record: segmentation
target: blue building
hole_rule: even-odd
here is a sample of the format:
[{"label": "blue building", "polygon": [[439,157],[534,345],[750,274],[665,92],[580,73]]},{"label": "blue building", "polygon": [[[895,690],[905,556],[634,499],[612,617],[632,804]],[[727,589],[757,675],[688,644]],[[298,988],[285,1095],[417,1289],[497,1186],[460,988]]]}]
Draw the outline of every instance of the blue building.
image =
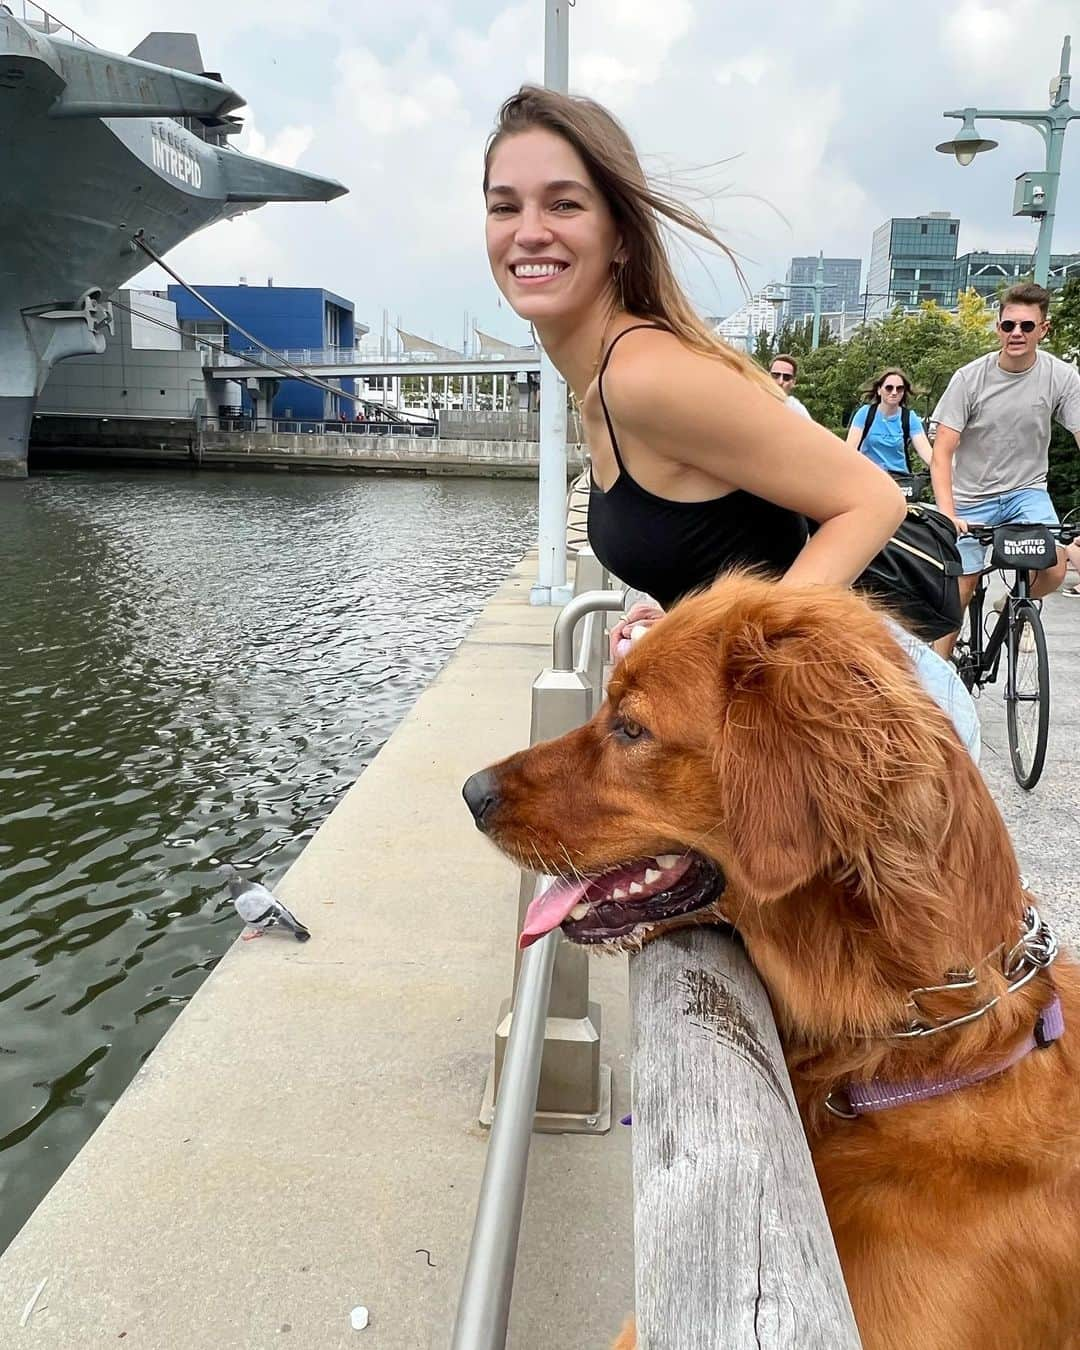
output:
[{"label": "blue building", "polygon": [[[352,348],[369,328],[356,322],[353,302],[321,288],[250,286],[243,282],[234,286],[195,286],[212,304],[274,351]],[[303,381],[283,379],[274,398],[272,415],[279,418],[334,419],[342,412],[351,419],[356,409],[352,398],[338,396]],[[168,286],[168,298],[175,303],[179,325],[194,337],[197,346],[201,338],[224,349],[237,352],[252,350],[252,342],[232,326],[222,321],[181,286]],[[343,378],[340,382],[347,394],[355,394],[355,378]],[[245,410],[252,410],[247,390],[243,390]]]}]

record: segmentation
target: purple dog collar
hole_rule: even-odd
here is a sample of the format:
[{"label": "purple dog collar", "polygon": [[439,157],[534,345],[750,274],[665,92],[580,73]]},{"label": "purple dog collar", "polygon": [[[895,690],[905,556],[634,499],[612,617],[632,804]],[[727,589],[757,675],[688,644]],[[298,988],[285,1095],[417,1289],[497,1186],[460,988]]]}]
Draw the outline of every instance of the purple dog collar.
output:
[{"label": "purple dog collar", "polygon": [[1034,1050],[1045,1048],[1061,1038],[1064,1032],[1064,1017],[1059,997],[1055,995],[1052,1001],[1040,1012],[1031,1035],[1018,1045],[1004,1061],[976,1072],[945,1079],[919,1079],[897,1083],[881,1082],[877,1080],[851,1084],[845,1088],[832,1090],[826,1100],[826,1105],[833,1114],[848,1119],[902,1105],[928,1100],[968,1087],[995,1076],[1012,1067]]}]

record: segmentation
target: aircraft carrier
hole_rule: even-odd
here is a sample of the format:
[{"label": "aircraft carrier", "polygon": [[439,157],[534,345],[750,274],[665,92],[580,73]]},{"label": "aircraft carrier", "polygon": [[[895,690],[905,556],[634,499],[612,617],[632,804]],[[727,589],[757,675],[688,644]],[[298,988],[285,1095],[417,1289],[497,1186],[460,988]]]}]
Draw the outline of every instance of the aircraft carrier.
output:
[{"label": "aircraft carrier", "polygon": [[103,351],[112,320],[109,295],[148,265],[149,257],[136,241],[141,238],[159,256],[204,226],[272,202],[330,201],[348,190],[336,181],[281,167],[235,150],[227,141],[242,125],[234,113],[245,101],[215,73],[205,70],[195,35],[153,32],[129,56],[98,49],[33,4],[20,2],[14,8],[0,2],[0,305],[0,477],[25,477],[29,428],[36,400],[54,363],[67,357]]}]

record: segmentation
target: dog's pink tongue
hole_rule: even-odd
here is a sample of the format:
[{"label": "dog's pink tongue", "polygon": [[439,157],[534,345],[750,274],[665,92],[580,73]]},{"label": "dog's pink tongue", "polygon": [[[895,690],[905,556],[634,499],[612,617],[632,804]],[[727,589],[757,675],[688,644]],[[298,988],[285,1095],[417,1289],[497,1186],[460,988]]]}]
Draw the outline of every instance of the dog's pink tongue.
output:
[{"label": "dog's pink tongue", "polygon": [[520,949],[525,949],[560,925],[583,898],[590,884],[586,881],[560,881],[555,883],[538,897],[532,901],[527,911],[518,944]]}]

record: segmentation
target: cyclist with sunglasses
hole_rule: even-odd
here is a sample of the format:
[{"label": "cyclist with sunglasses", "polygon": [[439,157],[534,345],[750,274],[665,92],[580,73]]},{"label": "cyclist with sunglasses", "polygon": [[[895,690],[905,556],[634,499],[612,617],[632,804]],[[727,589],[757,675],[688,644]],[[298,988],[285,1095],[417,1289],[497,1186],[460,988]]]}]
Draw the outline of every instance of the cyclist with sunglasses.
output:
[{"label": "cyclist with sunglasses", "polygon": [[[997,525],[1019,522],[1057,523],[1058,517],[1047,491],[1048,455],[1052,418],[1063,424],[1080,441],[1080,376],[1074,367],[1038,348],[1048,331],[1049,292],[1041,286],[1026,283],[1011,287],[1001,298],[997,328],[1000,349],[966,364],[954,374],[932,415],[938,425],[931,464],[931,478],[938,507],[956,521],[965,575],[960,578],[960,600],[966,609],[985,562],[985,548],[967,534],[969,523]],[[1032,597],[1041,597],[1059,588],[1066,573],[1065,555],[1059,547],[1056,566],[1033,574]],[[952,635],[934,644],[943,655],[949,655],[956,637]]]}]

